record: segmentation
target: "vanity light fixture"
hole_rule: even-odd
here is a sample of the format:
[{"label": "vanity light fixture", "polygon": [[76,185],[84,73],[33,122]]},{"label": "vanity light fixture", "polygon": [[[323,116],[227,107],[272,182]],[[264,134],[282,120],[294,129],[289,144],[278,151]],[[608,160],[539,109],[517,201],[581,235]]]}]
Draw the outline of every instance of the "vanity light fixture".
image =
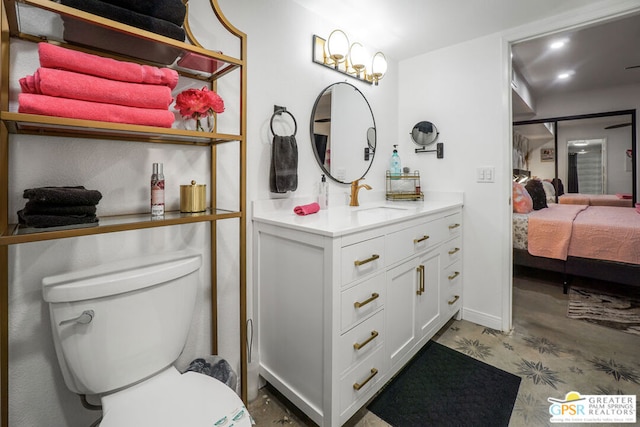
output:
[{"label": "vanity light fixture", "polygon": [[312,48],[313,58],[313,62],[317,63],[367,83],[378,85],[378,83],[384,76],[387,70],[387,65],[386,58],[382,52],[377,52],[370,60],[366,49],[361,43],[357,42],[349,44],[348,36],[341,30],[337,29],[331,32],[327,40],[315,35],[313,37],[313,44]]}]

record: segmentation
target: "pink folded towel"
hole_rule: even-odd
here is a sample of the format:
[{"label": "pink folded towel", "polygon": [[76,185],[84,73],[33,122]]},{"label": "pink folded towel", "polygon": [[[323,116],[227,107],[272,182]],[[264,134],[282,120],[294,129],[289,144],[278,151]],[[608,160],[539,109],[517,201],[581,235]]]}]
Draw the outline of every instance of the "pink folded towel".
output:
[{"label": "pink folded towel", "polygon": [[23,113],[60,117],[142,125],[170,128],[174,121],[175,117],[173,113],[167,110],[141,108],[85,101],[41,95],[22,93],[18,97],[19,105],[18,112]]},{"label": "pink folded towel", "polygon": [[62,69],[120,81],[168,86],[171,90],[176,87],[179,77],[177,71],[167,68],[161,68],[116,60],[69,49],[43,42],[38,44],[40,63],[41,67]]},{"label": "pink folded towel", "polygon": [[294,211],[297,215],[302,215],[300,216],[317,213],[320,209],[320,208],[319,204],[314,202],[306,205],[295,206]]},{"label": "pink folded towel", "polygon": [[20,79],[20,84],[23,92],[96,102],[144,108],[167,109],[173,100],[170,88],[166,86],[124,82],[107,79],[68,71],[48,68],[39,68],[34,75]]}]

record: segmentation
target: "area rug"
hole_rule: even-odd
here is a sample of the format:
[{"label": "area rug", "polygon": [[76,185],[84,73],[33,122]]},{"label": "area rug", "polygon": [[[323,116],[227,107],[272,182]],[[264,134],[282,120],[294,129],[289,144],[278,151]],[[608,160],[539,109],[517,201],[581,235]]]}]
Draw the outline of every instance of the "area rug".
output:
[{"label": "area rug", "polygon": [[382,391],[368,406],[369,410],[388,423],[397,427],[422,426],[508,426],[510,417],[517,395],[521,378],[430,340],[425,346]]},{"label": "area rug", "polygon": [[605,290],[596,290],[578,287],[570,287],[567,317],[575,319],[579,319],[636,335],[640,335],[640,291],[632,288],[620,293],[616,293]]}]

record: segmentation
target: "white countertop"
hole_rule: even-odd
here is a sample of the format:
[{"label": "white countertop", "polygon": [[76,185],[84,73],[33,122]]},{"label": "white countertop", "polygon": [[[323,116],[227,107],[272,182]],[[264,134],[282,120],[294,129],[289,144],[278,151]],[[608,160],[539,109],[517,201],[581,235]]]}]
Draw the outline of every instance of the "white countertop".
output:
[{"label": "white countertop", "polygon": [[443,193],[437,192],[425,194],[425,201],[381,201],[364,203],[357,207],[342,206],[331,206],[314,214],[301,216],[294,213],[293,208],[296,206],[311,203],[308,199],[279,199],[253,202],[253,221],[270,224],[332,237],[336,237],[408,220],[462,206],[463,202],[462,193]]}]

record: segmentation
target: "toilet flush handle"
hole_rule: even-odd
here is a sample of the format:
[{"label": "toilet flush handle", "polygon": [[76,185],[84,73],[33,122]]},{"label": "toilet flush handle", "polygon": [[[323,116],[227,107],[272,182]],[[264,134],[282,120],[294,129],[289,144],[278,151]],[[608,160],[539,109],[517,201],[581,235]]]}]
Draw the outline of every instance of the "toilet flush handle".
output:
[{"label": "toilet flush handle", "polygon": [[93,310],[84,310],[81,315],[77,317],[72,319],[68,319],[60,322],[59,325],[60,326],[71,323],[87,324],[91,322],[95,314]]}]

